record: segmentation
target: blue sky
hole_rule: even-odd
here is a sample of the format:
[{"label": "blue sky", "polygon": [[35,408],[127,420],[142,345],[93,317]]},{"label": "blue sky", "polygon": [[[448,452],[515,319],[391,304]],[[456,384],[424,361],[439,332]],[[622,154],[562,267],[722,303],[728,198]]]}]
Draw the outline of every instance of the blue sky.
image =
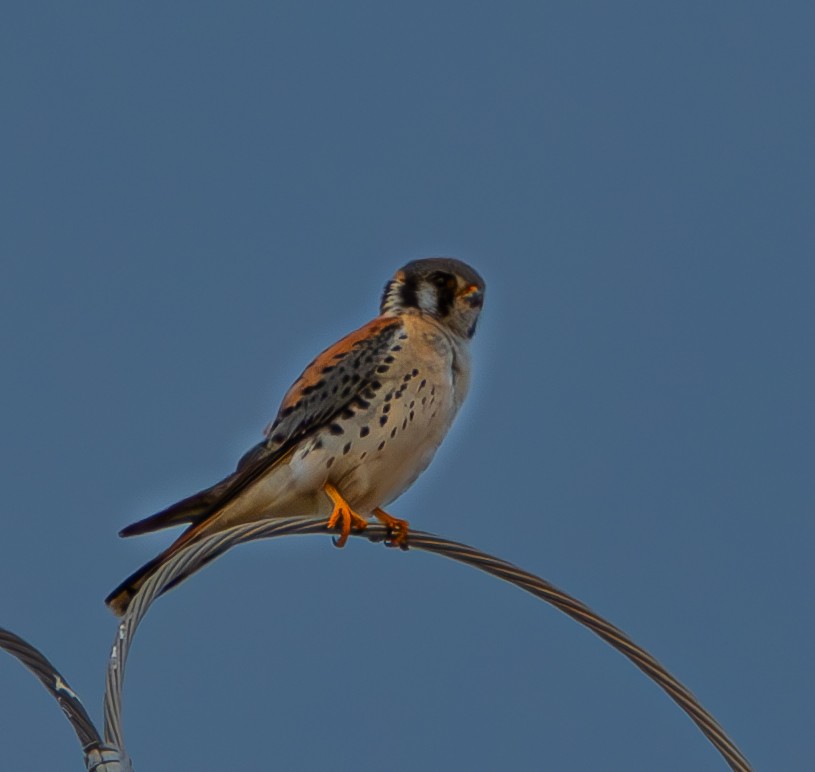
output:
[{"label": "blue sky", "polygon": [[[486,307],[474,345],[474,383],[468,403],[430,470],[390,509],[418,527],[475,545],[550,579],[623,628],[695,693],[759,769],[807,770],[813,756],[813,513],[815,206],[813,7],[808,3],[216,3],[10,3],[0,25],[2,173],[0,177],[0,349],[2,360],[0,623],[38,645],[60,668],[100,723],[104,667],[116,625],[101,600],[122,578],[169,543],[171,533],[120,541],[117,529],[221,478],[261,433],[287,387],[316,352],[374,315],[383,284],[400,264],[425,255],[453,255],[472,263],[487,280]],[[232,551],[156,604],[135,640],[125,693],[125,733],[137,768],[337,770],[494,769],[720,770],[724,763],[682,712],[629,662],[570,620],[509,586],[433,556],[389,551],[355,539],[344,551],[312,537],[252,544]],[[21,771],[82,769],[79,749],[66,722],[40,686],[9,657],[0,658],[0,767]]]}]

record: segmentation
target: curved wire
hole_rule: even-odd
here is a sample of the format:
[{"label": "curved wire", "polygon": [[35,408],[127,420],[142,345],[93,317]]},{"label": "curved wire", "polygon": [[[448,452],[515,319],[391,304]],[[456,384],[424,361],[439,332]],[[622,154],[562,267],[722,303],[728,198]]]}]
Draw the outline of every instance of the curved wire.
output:
[{"label": "curved wire", "polygon": [[37,649],[15,634],[0,627],[0,647],[16,658],[36,676],[50,694],[55,698],[74,729],[84,752],[102,743],[98,732],[77,695],[49,660]]},{"label": "curved wire", "polygon": [[[507,562],[463,544],[420,531],[410,531],[409,547],[437,554],[477,568],[512,584],[551,604],[592,631],[628,658],[671,697],[705,735],[735,772],[751,772],[752,767],[715,719],[703,708],[694,695],[645,650],[635,644],[627,635],[575,598],[546,581]],[[288,535],[329,534],[325,519],[292,518],[269,520],[237,526],[215,534],[182,550],[151,576],[131,602],[129,609],[119,626],[107,672],[105,702],[105,739],[124,752],[121,716],[122,692],[127,655],[137,627],[149,607],[158,596],[175,584],[179,576],[187,576],[234,545],[259,539]],[[353,534],[375,542],[388,539],[386,526],[372,523],[364,532]]]},{"label": "curved wire", "polygon": [[78,696],[52,664],[38,649],[10,631],[0,627],[0,647],[13,656],[33,673],[58,703],[75,731],[85,755],[86,769],[90,772],[126,772],[129,768],[121,764],[121,758],[118,751],[105,745]]}]

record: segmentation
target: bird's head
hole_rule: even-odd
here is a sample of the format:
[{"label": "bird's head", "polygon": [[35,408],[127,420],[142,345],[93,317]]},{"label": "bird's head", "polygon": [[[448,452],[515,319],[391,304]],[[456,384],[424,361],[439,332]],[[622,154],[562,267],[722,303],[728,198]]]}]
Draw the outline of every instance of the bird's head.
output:
[{"label": "bird's head", "polygon": [[468,339],[473,336],[483,303],[485,284],[480,275],[472,268],[463,262],[452,258],[427,258],[413,261],[402,267],[386,285],[381,302],[381,314],[395,314],[415,312],[426,314],[438,320],[458,336]]}]

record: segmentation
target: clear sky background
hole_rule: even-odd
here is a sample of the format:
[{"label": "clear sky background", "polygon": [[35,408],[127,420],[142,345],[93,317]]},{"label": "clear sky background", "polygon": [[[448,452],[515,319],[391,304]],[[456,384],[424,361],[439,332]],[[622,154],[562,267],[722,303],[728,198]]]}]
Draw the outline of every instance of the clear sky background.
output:
[{"label": "clear sky background", "polygon": [[[815,732],[813,591],[815,386],[815,10],[812,3],[494,2],[106,2],[9,2],[0,21],[2,98],[0,196],[1,522],[0,622],[40,647],[58,665],[100,724],[104,669],[116,624],[101,600],[121,579],[171,541],[170,532],[123,542],[117,529],[221,478],[259,437],[287,387],[315,353],[375,314],[383,284],[402,263],[427,255],[454,255],[474,264],[487,281],[486,307],[474,345],[474,385],[467,405],[429,472],[390,509],[420,528],[481,547],[557,583],[631,634],[701,699],[760,770],[811,770]],[[723,761],[685,715],[633,665],[574,622],[513,587],[431,555],[398,553],[358,540],[337,551],[327,538],[305,536],[236,548],[155,605],[134,642],[125,693],[125,733],[137,770],[392,770],[722,770]],[[82,769],[77,740],[50,697],[16,662],[0,658],[0,767],[17,772]]]}]

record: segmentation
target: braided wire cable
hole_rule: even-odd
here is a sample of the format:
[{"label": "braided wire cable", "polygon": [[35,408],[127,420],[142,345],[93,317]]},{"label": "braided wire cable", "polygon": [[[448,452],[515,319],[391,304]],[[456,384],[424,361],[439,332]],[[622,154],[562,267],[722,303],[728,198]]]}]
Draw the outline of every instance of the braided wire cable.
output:
[{"label": "braided wire cable", "polygon": [[[711,714],[706,711],[690,691],[670,674],[654,657],[633,642],[627,635],[575,598],[546,581],[507,562],[463,544],[420,531],[410,531],[409,547],[434,553],[477,568],[512,584],[547,602],[589,629],[625,656],[666,692],[691,719],[719,752],[734,772],[751,772],[752,767]],[[268,520],[237,526],[215,534],[183,549],[150,577],[133,599],[119,627],[108,667],[104,708],[105,740],[124,751],[121,716],[122,692],[126,659],[136,628],[154,600],[178,581],[237,544],[271,537],[330,533],[324,519],[292,518]],[[371,523],[365,531],[353,533],[374,542],[388,539],[386,526]]]},{"label": "braided wire cable", "polygon": [[10,631],[0,627],[0,648],[8,652],[33,673],[57,702],[76,733],[85,756],[86,769],[90,772],[127,772],[128,768],[121,765],[118,751],[104,743],[78,696],[55,667],[38,649]]}]

